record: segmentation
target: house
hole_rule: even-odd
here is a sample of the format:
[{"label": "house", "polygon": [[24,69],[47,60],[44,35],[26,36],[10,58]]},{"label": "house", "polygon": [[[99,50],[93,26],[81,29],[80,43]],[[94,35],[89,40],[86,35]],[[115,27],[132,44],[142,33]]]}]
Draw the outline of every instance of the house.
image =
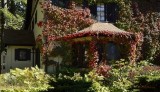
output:
[{"label": "house", "polygon": [[[28,32],[33,32],[34,36],[34,40],[35,40],[41,36],[44,36],[42,35],[43,27],[39,27],[38,22],[41,21],[45,20],[44,13],[42,12],[44,12],[41,6],[41,2],[42,3],[46,0],[27,0],[28,4],[27,5],[27,11],[25,25],[24,30]],[[89,8],[93,18],[100,22],[107,22],[112,23],[114,24],[118,18],[118,10],[120,9],[118,5],[115,3],[101,3],[89,5],[87,1],[88,0],[83,0],[82,7],[83,8]],[[43,63],[42,53],[40,53],[41,48],[38,47],[36,42],[34,46],[33,44],[29,47],[31,50],[31,52],[34,52],[33,58],[33,61],[31,66],[37,65],[41,68],[45,69],[48,72],[52,72],[52,71],[54,68],[54,66],[45,66]],[[70,8],[67,6],[71,4],[70,3],[69,0],[51,0],[54,5],[65,8]],[[58,60],[62,61],[62,59],[61,57],[57,57],[55,58],[51,57],[50,59],[54,61],[58,61]],[[42,39],[42,45],[45,42],[45,41],[46,40]],[[148,0],[149,2],[152,0]],[[155,2],[159,2],[158,0]],[[5,51],[3,54],[5,55]],[[5,44],[8,45],[10,44]],[[79,6],[78,8],[80,8]],[[40,37],[42,38],[44,37]]]},{"label": "house", "polygon": [[41,7],[40,2],[42,2],[45,0],[27,0],[27,4],[26,15],[24,25],[25,25],[23,29],[24,30],[15,30],[9,29],[5,30],[4,35],[3,33],[3,38],[4,50],[1,55],[1,73],[9,72],[10,69],[19,68],[31,67],[36,65],[39,67],[44,69],[45,68],[43,62],[42,57],[40,52],[40,48],[36,48],[36,46],[35,41],[38,35],[43,33],[42,32],[43,28],[41,28],[37,26],[37,22],[43,20],[44,16],[42,13],[42,11],[43,11]]},{"label": "house", "polygon": [[[41,68],[45,69],[48,72],[53,72],[51,71],[55,69],[54,68],[51,64],[51,66],[46,66],[43,64],[42,53],[40,53],[41,48],[38,48],[36,42],[34,45],[34,42],[41,34],[42,36],[43,27],[44,26],[40,27],[36,24],[40,21],[41,21],[45,20],[43,10],[41,6],[41,2],[42,3],[46,0],[27,0],[27,10],[25,25],[24,30],[26,31],[21,31],[25,33],[21,35],[27,35],[34,34],[34,41],[31,42],[32,43],[18,44],[18,43],[16,44],[7,42],[7,40],[4,41],[6,41],[5,45],[6,45],[6,52],[5,50],[2,54],[2,57],[6,58],[11,56],[14,58],[12,58],[14,63],[13,63],[10,61],[6,62],[2,63],[2,68],[4,68],[4,72],[16,67],[21,68],[33,66],[37,65]],[[88,5],[87,1],[84,0],[82,9],[86,7],[90,9],[92,14],[92,17],[96,19],[101,22],[109,22],[113,23],[116,21],[117,17],[118,6],[115,3],[99,4]],[[31,54],[25,58],[27,58],[30,60],[25,60],[31,62],[27,64],[25,64],[26,62],[19,60],[18,61],[23,62],[21,63],[16,63],[17,59],[16,55],[17,55],[16,51],[19,54],[21,54],[21,49],[23,53],[23,51],[26,51],[26,55]],[[59,6],[65,8],[70,8],[68,7],[70,3],[70,2],[66,0],[52,0],[52,3],[57,6]],[[53,58],[52,56],[51,60],[56,61],[62,61],[62,59],[61,57],[57,57]],[[21,41],[19,41],[20,39],[14,42],[17,42],[22,42],[28,39],[30,39],[22,36],[18,38],[22,37]],[[10,37],[16,37],[13,35],[15,35],[22,34],[18,32],[12,33]],[[44,43],[44,41],[42,38],[42,43]],[[10,40],[12,39],[16,39],[14,38],[10,38]],[[10,51],[13,51],[11,55]],[[16,66],[11,66],[13,65],[18,65]],[[24,63],[24,65],[24,66],[21,64]],[[13,55],[14,53],[14,56],[12,56]],[[79,6],[78,8],[80,8]],[[3,62],[3,60],[1,61]],[[5,59],[4,61],[6,61]],[[9,63],[10,62],[12,63]],[[5,66],[6,65],[8,66]]]},{"label": "house", "polygon": [[1,55],[1,73],[5,73],[10,71],[10,69],[18,68],[25,69],[23,68],[28,67],[35,66],[34,57],[34,51],[33,47],[35,44],[33,33],[34,32],[23,30],[11,30],[7,29],[9,30],[5,30],[3,36],[4,34],[3,38],[4,50]]},{"label": "house", "polygon": [[[43,27],[38,27],[37,23],[40,21],[42,21],[46,18],[44,18],[44,13],[41,12],[45,12],[41,7],[41,2],[43,2],[46,0],[28,0],[27,9],[27,14],[25,24],[25,30],[32,31],[34,34],[35,41],[38,37],[38,36],[42,35]],[[88,3],[87,4],[85,0],[83,1],[83,5],[82,9],[83,8],[87,7],[90,8],[92,15],[92,17],[96,19],[101,22],[114,22],[116,21],[117,13],[118,8],[116,4],[115,3],[105,4],[106,5],[102,4],[94,5],[89,6]],[[54,5],[65,8],[70,8],[68,7],[70,3],[69,0],[51,0]],[[40,62],[39,65],[40,63],[39,67],[40,67],[47,70],[52,70],[46,66],[45,68],[45,64],[44,66],[43,61],[41,53],[38,55],[40,56],[35,55],[35,60],[36,62]],[[40,52],[40,49],[41,48],[34,48],[36,49],[35,52],[36,53]],[[42,41],[43,42],[44,42],[43,38]],[[80,8],[79,6],[78,8]],[[36,47],[35,45],[34,47]]]}]

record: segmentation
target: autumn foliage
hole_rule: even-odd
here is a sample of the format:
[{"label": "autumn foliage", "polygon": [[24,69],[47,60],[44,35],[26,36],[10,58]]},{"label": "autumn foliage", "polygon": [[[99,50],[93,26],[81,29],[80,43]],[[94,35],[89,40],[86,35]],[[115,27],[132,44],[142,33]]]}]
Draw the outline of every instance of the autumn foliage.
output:
[{"label": "autumn foliage", "polygon": [[[51,1],[46,1],[43,3],[41,3],[43,10],[44,8],[45,21],[43,21],[44,30],[43,31],[43,36],[46,37],[48,42],[53,41],[55,37],[59,36],[63,36],[71,33],[76,32],[94,23],[94,20],[92,19],[91,18],[90,10],[86,8],[87,9],[80,9],[72,8],[74,9],[61,8],[57,6],[54,5],[53,6]],[[40,21],[39,24],[42,24],[42,21]]]}]

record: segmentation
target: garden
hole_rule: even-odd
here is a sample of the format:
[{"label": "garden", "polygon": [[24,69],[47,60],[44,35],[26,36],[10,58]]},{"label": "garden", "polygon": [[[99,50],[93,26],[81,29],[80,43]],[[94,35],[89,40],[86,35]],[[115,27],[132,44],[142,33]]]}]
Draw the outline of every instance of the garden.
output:
[{"label": "garden", "polygon": [[129,65],[129,63],[123,60],[121,60],[110,66],[106,65],[101,65],[98,67],[92,70],[76,68],[72,68],[64,67],[60,70],[58,74],[53,75],[49,75],[47,74],[42,70],[37,68],[37,67],[29,69],[27,67],[25,70],[17,69],[13,70],[12,69],[10,73],[2,74],[0,77],[0,87],[2,92],[54,92],[151,92],[151,91],[155,92],[159,92],[160,84],[159,85],[160,79],[160,67],[152,64],[145,61],[142,61],[133,66]]},{"label": "garden", "polygon": [[[134,4],[132,1],[121,0],[106,0],[107,3],[112,2],[116,3],[122,8],[119,12],[120,16],[119,20],[115,23],[116,27],[126,30],[124,32],[114,26],[108,26],[114,28],[118,31],[108,29],[104,27],[104,28],[108,30],[93,31],[89,30],[91,25],[98,23],[95,20],[91,19],[90,12],[88,9],[83,10],[69,9],[65,9],[54,6],[48,1],[41,3],[42,7],[46,12],[45,13],[46,21],[39,21],[38,26],[40,27],[44,26],[43,34],[38,36],[36,40],[37,48],[40,48],[43,56],[44,64],[49,65],[51,64],[48,57],[62,56],[63,58],[62,62],[58,68],[57,66],[56,72],[52,74],[48,74],[43,70],[37,67],[31,68],[32,69],[27,68],[23,70],[19,69],[12,70],[8,73],[0,75],[0,91],[5,92],[160,92],[160,68],[159,64],[160,48],[160,15],[152,9],[148,12],[144,10],[148,7],[140,8],[144,5],[149,4],[140,0],[135,0]],[[112,45],[115,44],[116,52],[115,57],[112,57],[110,61],[108,58],[112,56],[107,55],[108,44]],[[43,40],[46,43],[42,44]],[[74,0],[78,2],[80,0]],[[102,27],[99,29],[103,29]],[[86,28],[87,30],[83,29]]]}]

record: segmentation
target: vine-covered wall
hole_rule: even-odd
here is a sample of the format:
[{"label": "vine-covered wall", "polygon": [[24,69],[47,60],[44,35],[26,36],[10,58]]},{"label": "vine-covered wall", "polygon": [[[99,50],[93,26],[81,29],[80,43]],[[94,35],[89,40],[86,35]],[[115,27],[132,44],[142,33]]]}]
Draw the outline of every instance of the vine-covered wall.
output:
[{"label": "vine-covered wall", "polygon": [[159,61],[156,59],[160,54],[160,1],[156,0],[87,0],[92,3],[94,2],[99,3],[104,2],[102,3],[116,2],[119,6],[119,18],[116,23],[116,26],[125,30],[128,31],[139,33],[141,33],[143,38],[143,40],[136,46],[138,47],[137,52],[137,60],[147,60],[157,62]]},{"label": "vine-covered wall", "polygon": [[[141,42],[137,45],[136,46],[136,54],[134,58],[136,58],[136,60],[147,60],[154,61],[154,58],[159,55],[160,49],[160,20],[159,7],[156,7],[158,3],[157,1],[153,0],[89,0],[87,1],[91,3],[90,4],[94,3],[99,3],[104,2],[102,3],[116,2],[119,7],[119,13],[118,15],[119,17],[116,23],[115,22],[116,26],[127,31],[141,34],[142,35],[137,35],[139,41],[141,37],[142,38]],[[43,30],[46,32],[47,29],[50,32],[50,31],[57,32],[56,28],[58,28],[58,27],[54,25],[58,23],[53,23],[53,18],[49,18],[53,16],[54,15],[59,13],[60,13],[61,16],[63,12],[62,11],[64,10],[54,7],[49,7],[46,5],[51,5],[47,3],[48,4],[44,5],[45,10],[49,9],[48,10],[48,14],[51,14],[52,16],[49,16],[46,14],[50,20],[51,21],[43,24],[46,25],[46,30]],[[60,24],[61,22],[62,24],[61,26],[57,25],[60,27],[60,31],[64,29],[62,29],[64,27],[63,22],[64,24],[64,20],[68,15],[70,14],[74,15],[71,17],[72,20],[73,19],[72,17],[75,17],[75,15],[80,14],[82,13],[80,11],[76,11],[76,13],[72,10],[71,10],[66,13],[65,14],[66,9],[64,12],[64,14],[64,18],[57,16],[62,20],[59,20]],[[50,38],[54,38],[56,36],[50,37],[51,33],[50,33],[46,35],[51,41],[52,39]],[[82,4],[82,0],[74,0],[72,1],[81,2]],[[75,26],[77,27],[74,26],[74,28],[79,27],[79,25]],[[83,22],[86,23],[89,21],[87,20]],[[71,25],[73,24],[72,22],[68,25],[72,24]],[[93,23],[89,23],[87,24],[91,24]],[[50,26],[52,27],[48,27],[48,25]],[[51,9],[54,8],[56,9]],[[70,29],[69,32],[70,34]]]}]

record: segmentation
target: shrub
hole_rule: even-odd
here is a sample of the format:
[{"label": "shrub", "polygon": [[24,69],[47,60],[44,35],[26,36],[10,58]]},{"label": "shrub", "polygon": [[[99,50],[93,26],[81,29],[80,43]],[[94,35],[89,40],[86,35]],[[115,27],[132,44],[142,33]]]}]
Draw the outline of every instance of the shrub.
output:
[{"label": "shrub", "polygon": [[56,79],[56,81],[52,81],[51,84],[51,85],[55,87],[55,88],[49,91],[53,92],[86,92],[89,87],[90,87],[91,83],[92,82],[86,81],[85,82],[84,77],[81,76],[80,73],[74,73],[74,75],[69,75],[59,74],[59,75]]},{"label": "shrub", "polygon": [[[140,91],[149,89],[150,88],[145,88],[143,87],[149,86],[151,87],[150,90],[153,90],[153,87],[158,87],[160,79],[160,67],[154,65],[145,61],[140,62],[137,64],[131,66],[131,65],[123,60],[119,61],[117,61],[116,64],[111,65],[109,68],[109,66],[105,66],[102,70],[103,65],[89,72],[85,71],[85,72],[78,69],[72,68],[63,69],[63,74],[59,74],[59,75],[56,79],[56,81],[52,81],[52,86],[56,88],[50,91],[58,92],[127,92]],[[104,77],[103,73],[105,73],[106,71],[107,76],[105,75]],[[145,92],[147,91],[142,91]],[[159,91],[154,91],[157,92]],[[82,71],[82,75],[81,73]]]},{"label": "shrub", "polygon": [[21,69],[16,68],[15,70],[12,70],[8,73],[0,75],[0,91],[5,92],[36,92],[46,90],[50,87],[49,82],[51,79],[51,77],[49,75],[45,74],[45,72],[37,67],[33,68],[30,68],[32,69],[27,68],[23,70]]},{"label": "shrub", "polygon": [[[104,85],[108,87],[111,92],[129,92],[137,90],[142,91],[143,88],[143,90],[150,89],[145,86],[148,86],[152,88],[152,89],[158,85],[160,80],[160,67],[154,65],[145,61],[142,61],[137,64],[133,66],[130,65],[124,62],[117,61],[120,63],[114,64],[111,66],[112,68],[109,72],[110,77],[105,78],[106,83]],[[156,91],[154,92],[158,92],[160,91]],[[146,92],[145,90],[144,92]],[[144,88],[145,87],[147,88]]]},{"label": "shrub", "polygon": [[56,81],[52,81],[51,84],[51,85],[55,88],[49,91],[56,92],[109,92],[108,89],[108,87],[104,86],[103,83],[104,78],[103,76],[99,76],[96,72],[96,70],[93,70],[89,72],[84,74],[84,72],[83,70],[81,75],[81,73],[74,73],[73,75],[73,71],[78,70],[76,69],[67,69],[67,71],[66,73],[63,69],[63,73],[65,74],[61,74],[61,72],[58,77],[57,76]]}]

